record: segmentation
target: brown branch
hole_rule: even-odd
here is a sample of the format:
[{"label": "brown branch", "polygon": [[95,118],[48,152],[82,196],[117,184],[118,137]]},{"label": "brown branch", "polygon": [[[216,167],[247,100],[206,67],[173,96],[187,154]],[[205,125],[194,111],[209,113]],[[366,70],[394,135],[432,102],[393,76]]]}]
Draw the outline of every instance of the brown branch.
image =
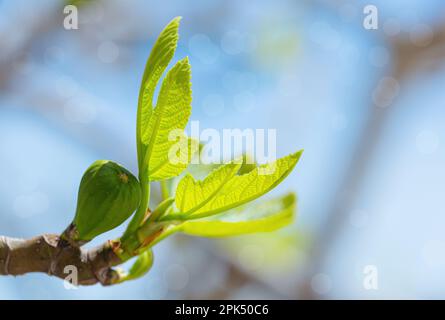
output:
[{"label": "brown branch", "polygon": [[107,242],[100,246],[92,249],[84,249],[73,246],[62,240],[58,235],[50,234],[43,235],[29,239],[19,239],[0,236],[0,275],[13,275],[15,276],[33,272],[43,272],[64,279],[69,275],[65,271],[65,266],[72,266],[77,267],[78,285],[92,285],[98,283],[105,285],[115,284],[119,276],[117,272],[110,268],[122,263],[121,259],[114,253],[111,242]]}]

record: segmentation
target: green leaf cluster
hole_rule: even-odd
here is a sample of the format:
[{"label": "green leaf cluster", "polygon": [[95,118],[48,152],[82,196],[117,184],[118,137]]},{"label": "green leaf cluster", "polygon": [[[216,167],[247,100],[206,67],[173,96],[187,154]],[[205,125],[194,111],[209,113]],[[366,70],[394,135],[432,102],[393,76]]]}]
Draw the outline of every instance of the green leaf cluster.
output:
[{"label": "green leaf cluster", "polygon": [[[201,148],[196,142],[186,136],[184,131],[191,114],[192,93],[191,86],[191,67],[187,57],[180,60],[167,70],[176,50],[179,37],[178,30],[181,18],[177,17],[170,22],[160,34],[155,43],[149,56],[142,78],[138,102],[136,128],[138,175],[140,198],[139,204],[123,236],[115,242],[120,244],[116,251],[123,261],[134,257],[138,257],[130,271],[121,274],[120,282],[138,278],[150,269],[153,261],[152,246],[173,233],[180,232],[194,236],[211,237],[233,236],[252,233],[273,231],[289,224],[293,221],[296,209],[296,196],[292,192],[280,197],[264,200],[258,199],[280,184],[292,171],[302,155],[302,150],[288,155],[270,163],[259,165],[246,162],[248,156],[217,166],[193,165],[194,169],[189,165],[192,158]],[[149,208],[151,184],[155,182],[159,183],[163,198],[153,210]],[[202,180],[196,179],[193,172],[197,169],[206,174]],[[159,84],[159,93],[155,102],[154,95]],[[172,161],[173,157],[179,161]]]}]

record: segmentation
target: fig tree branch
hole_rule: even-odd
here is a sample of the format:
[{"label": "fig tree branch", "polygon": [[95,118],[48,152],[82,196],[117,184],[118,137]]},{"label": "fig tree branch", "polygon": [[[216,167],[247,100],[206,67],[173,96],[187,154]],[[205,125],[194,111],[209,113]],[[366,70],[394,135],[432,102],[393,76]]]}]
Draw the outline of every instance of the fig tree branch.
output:
[{"label": "fig tree branch", "polygon": [[111,268],[122,263],[121,259],[114,253],[112,246],[112,242],[107,242],[93,249],[85,249],[73,246],[61,239],[58,235],[52,234],[45,234],[29,239],[19,239],[0,236],[0,275],[11,275],[15,276],[33,272],[41,272],[53,276],[64,279],[68,276],[66,269],[67,266],[74,266],[77,270],[78,285],[92,285],[98,283],[105,285],[110,285],[116,283],[119,277],[119,273]]}]

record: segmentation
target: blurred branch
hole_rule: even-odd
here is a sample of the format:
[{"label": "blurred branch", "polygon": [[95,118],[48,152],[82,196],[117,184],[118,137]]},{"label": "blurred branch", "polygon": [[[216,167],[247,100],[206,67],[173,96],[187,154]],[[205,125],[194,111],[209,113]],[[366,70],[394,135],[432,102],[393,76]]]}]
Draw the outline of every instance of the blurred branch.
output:
[{"label": "blurred branch", "polygon": [[[42,10],[31,19],[26,16],[27,12],[21,11],[16,18],[20,23],[20,28],[21,36],[12,41],[13,45],[9,45],[10,37],[16,33],[15,24],[10,25],[10,29],[7,28],[0,31],[0,46],[3,50],[0,54],[0,91],[6,90],[10,82],[14,75],[14,61],[26,53],[30,51],[33,46],[39,43],[42,38],[47,36],[52,30],[56,29],[57,26],[61,26],[63,17],[62,12],[62,7],[56,6],[52,6],[49,8],[45,8],[48,10]],[[60,17],[60,19],[54,19],[54,17]],[[5,24],[7,27],[9,24]]]},{"label": "blurred branch", "polygon": [[213,259],[221,263],[226,265],[229,271],[229,276],[225,284],[225,288],[216,292],[212,295],[212,299],[231,299],[233,292],[231,291],[238,289],[247,284],[250,283],[256,284],[259,288],[264,288],[266,292],[270,293],[278,299],[287,299],[288,297],[284,294],[280,292],[273,286],[269,283],[258,277],[253,273],[246,271],[235,263],[229,258],[218,250],[215,250],[215,246],[209,240],[205,240],[190,238],[193,246],[197,246],[208,254],[210,259]]},{"label": "blurred branch", "polygon": [[[370,115],[357,143],[349,168],[340,184],[327,219],[319,231],[319,237],[312,245],[312,250],[308,253],[310,257],[302,287],[296,289],[296,296],[305,299],[322,298],[310,288],[312,277],[322,269],[329,253],[336,243],[336,240],[344,229],[345,223],[364,182],[365,176],[372,162],[372,157],[383,136],[383,129],[387,122],[390,114],[396,110],[393,105],[382,109],[373,104],[369,106]],[[428,45],[422,46],[416,45],[407,37],[401,36],[393,39],[389,38],[384,39],[393,54],[393,68],[389,71],[389,75],[398,81],[402,88],[407,79],[418,71],[430,73],[435,71],[445,63],[445,23],[435,27],[435,33],[433,39]],[[384,90],[378,92],[377,100],[386,98]],[[432,61],[426,65],[425,61]]]}]

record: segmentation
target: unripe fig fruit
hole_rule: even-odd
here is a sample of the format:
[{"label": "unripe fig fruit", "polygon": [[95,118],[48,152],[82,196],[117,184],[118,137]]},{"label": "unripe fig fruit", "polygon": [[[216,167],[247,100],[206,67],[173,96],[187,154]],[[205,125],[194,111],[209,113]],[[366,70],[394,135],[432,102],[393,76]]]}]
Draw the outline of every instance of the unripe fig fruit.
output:
[{"label": "unripe fig fruit", "polygon": [[86,242],[91,240],[97,236],[118,226],[124,222],[138,207],[140,200],[141,194],[139,182],[133,174],[120,165],[112,161],[104,160],[96,161],[87,169],[82,178],[79,189],[76,213],[73,223],[64,233],[69,239],[78,242]]}]

